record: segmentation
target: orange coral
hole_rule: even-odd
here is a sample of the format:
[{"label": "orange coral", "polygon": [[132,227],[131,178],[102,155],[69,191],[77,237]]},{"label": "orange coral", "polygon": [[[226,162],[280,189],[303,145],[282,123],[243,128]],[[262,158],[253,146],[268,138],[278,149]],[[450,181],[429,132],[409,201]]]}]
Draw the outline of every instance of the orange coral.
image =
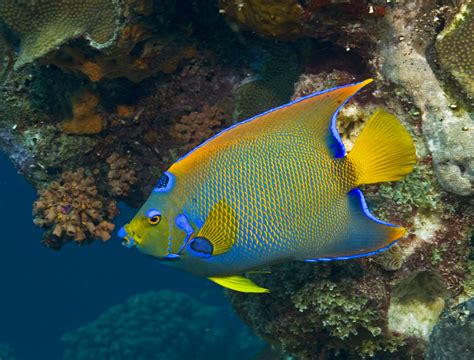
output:
[{"label": "orange coral", "polygon": [[49,228],[49,231],[45,233],[43,243],[50,248],[58,249],[65,243],[72,240],[81,243],[89,239],[100,239],[107,242],[110,238],[115,225],[109,221],[119,214],[115,201],[106,199],[99,194],[93,178],[87,175],[85,169],[81,168],[74,172],[64,172],[59,180],[53,182],[46,188],[39,191],[39,199],[33,204],[34,223],[39,226]]},{"label": "orange coral", "polygon": [[170,135],[179,142],[183,144],[180,149],[184,152],[192,149],[213,135],[225,125],[225,114],[218,106],[210,106],[206,104],[200,112],[193,112],[182,117],[179,122],[173,125],[170,130]]},{"label": "orange coral", "polygon": [[110,156],[106,160],[109,165],[109,170],[107,175],[108,183],[111,193],[118,196],[126,196],[128,193],[132,185],[136,183],[137,179],[136,172],[135,170],[130,168],[131,164],[131,160],[130,156],[122,156],[115,152]]},{"label": "orange coral", "polygon": [[72,107],[73,117],[63,123],[63,131],[67,134],[95,134],[99,133],[103,130],[104,124],[102,117],[97,112],[97,108],[99,101],[99,96],[91,91],[86,90],[84,91],[80,91],[73,96],[72,103]]}]

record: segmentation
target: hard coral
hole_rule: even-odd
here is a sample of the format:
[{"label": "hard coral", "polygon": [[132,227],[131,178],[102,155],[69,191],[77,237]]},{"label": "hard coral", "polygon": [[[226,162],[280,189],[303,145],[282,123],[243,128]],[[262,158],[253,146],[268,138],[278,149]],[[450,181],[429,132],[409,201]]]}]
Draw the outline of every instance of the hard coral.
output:
[{"label": "hard coral", "polygon": [[39,199],[33,204],[34,224],[50,229],[44,234],[43,242],[46,246],[57,250],[65,243],[72,240],[80,243],[93,239],[99,239],[106,241],[110,239],[110,234],[115,226],[110,222],[118,213],[115,201],[106,199],[98,193],[93,177],[86,174],[85,170],[81,168],[76,171],[63,173],[59,181],[54,181],[47,187],[39,192]]},{"label": "hard coral", "polygon": [[236,360],[249,357],[256,353],[261,346],[261,342],[220,308],[200,301],[186,294],[165,290],[158,292],[152,292],[136,295],[117,305],[111,307],[94,321],[63,336],[66,347],[64,360],[129,359],[146,360],[150,359],[167,360],[193,359],[200,360],[216,358],[217,359]]},{"label": "hard coral", "polygon": [[436,43],[436,47],[438,58],[443,69],[451,74],[451,75],[464,89],[470,98],[474,100],[474,49],[473,45],[474,41],[474,1],[469,1],[463,5],[460,11],[454,18],[450,25],[446,27],[438,37]]},{"label": "hard coral", "polygon": [[237,1],[231,0],[220,0],[219,4],[221,11],[228,18],[247,28],[251,29],[262,35],[287,39],[297,38],[303,35],[302,21],[303,15],[303,10],[297,0],[280,0],[276,1],[270,0],[241,0]]},{"label": "hard coral", "polygon": [[69,134],[83,135],[86,134],[95,134],[99,133],[103,130],[104,122],[101,116],[97,111],[97,107],[99,103],[99,96],[92,92],[85,90],[81,90],[72,97],[72,111],[73,115],[72,119],[68,120],[63,123],[63,129],[64,133]]},{"label": "hard coral", "polygon": [[131,168],[131,156],[122,156],[118,153],[115,152],[107,158],[106,161],[109,165],[109,170],[107,174],[107,180],[110,187],[110,192],[117,196],[126,196],[132,186],[136,183],[137,179],[136,173],[135,169]]},{"label": "hard coral", "polygon": [[114,40],[119,14],[119,9],[114,0],[85,0],[81,1],[69,0],[5,0],[0,3],[0,16],[8,26],[19,34],[21,42],[20,52],[15,65],[18,67],[42,57],[71,39],[81,37],[86,38],[97,47],[105,46]]},{"label": "hard coral", "polygon": [[170,135],[183,145],[179,148],[183,153],[191,150],[204,141],[213,135],[225,125],[225,115],[219,107],[206,104],[200,112],[193,112],[184,116],[175,124],[170,128]]}]

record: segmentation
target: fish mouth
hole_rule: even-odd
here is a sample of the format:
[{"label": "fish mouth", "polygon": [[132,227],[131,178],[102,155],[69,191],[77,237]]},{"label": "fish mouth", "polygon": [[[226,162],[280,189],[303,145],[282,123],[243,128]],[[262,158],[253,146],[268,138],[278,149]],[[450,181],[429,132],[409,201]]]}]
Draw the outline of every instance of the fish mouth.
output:
[{"label": "fish mouth", "polygon": [[130,226],[127,224],[119,229],[118,234],[119,238],[123,239],[122,244],[124,246],[128,248],[138,247],[139,243],[134,236],[131,236],[127,230],[127,226],[128,228]]}]

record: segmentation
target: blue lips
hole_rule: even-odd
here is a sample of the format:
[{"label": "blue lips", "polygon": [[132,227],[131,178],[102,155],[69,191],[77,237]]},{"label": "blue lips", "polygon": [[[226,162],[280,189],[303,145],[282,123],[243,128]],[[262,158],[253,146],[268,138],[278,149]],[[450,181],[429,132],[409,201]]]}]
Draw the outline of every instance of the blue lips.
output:
[{"label": "blue lips", "polygon": [[135,241],[132,237],[128,235],[124,227],[124,226],[119,229],[118,233],[117,233],[120,238],[124,239],[124,241],[122,241],[122,245],[128,248],[131,248],[135,246]]}]

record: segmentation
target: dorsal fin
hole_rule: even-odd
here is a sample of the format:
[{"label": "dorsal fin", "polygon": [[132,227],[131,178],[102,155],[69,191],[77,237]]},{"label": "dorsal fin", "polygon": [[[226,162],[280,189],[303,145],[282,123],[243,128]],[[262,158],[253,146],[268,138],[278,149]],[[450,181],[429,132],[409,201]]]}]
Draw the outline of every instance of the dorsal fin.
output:
[{"label": "dorsal fin", "polygon": [[288,134],[309,130],[314,139],[323,139],[327,141],[331,152],[335,157],[343,157],[346,153],[345,149],[336,128],[336,117],[339,110],[356,92],[374,80],[368,79],[362,82],[334,88],[311,94],[302,98],[260,114],[230,127],[212,137],[178,160],[174,166],[192,155],[200,155],[207,151],[212,151],[229,143],[249,136],[259,136],[277,131],[281,133],[283,131]]}]

